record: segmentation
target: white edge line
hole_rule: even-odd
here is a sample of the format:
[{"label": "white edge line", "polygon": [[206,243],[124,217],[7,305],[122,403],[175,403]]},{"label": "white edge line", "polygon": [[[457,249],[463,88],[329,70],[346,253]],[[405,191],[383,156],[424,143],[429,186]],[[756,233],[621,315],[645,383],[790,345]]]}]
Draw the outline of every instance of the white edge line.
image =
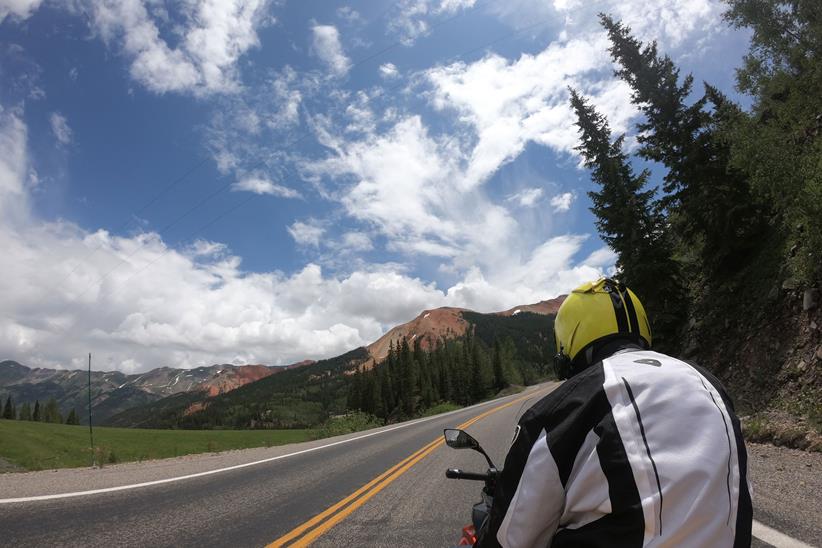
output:
[{"label": "white edge line", "polygon": [[765,542],[778,548],[812,548],[810,545],[791,537],[760,522],[753,519],[752,528],[752,535],[757,538]]},{"label": "white edge line", "polygon": [[[20,503],[51,500],[91,495],[121,491],[146,487],[201,477],[244,468],[283,459],[347,443],[440,418],[479,407],[497,403],[504,398],[496,399],[436,415],[403,423],[399,425],[339,441],[286,454],[247,463],[176,477],[139,483],[84,491],[25,497],[0,499],[0,504]],[[511,396],[522,396],[522,392]]]}]

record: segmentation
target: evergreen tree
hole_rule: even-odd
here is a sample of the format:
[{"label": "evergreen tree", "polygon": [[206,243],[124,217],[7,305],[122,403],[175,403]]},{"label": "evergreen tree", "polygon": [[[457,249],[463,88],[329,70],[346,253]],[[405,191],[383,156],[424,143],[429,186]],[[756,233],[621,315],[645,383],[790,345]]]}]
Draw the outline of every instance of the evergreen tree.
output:
[{"label": "evergreen tree", "polygon": [[503,367],[501,351],[499,340],[495,338],[492,359],[492,364],[494,379],[494,387],[497,392],[503,389],[508,385],[505,379],[505,372]]},{"label": "evergreen tree", "polygon": [[74,408],[72,408],[66,420],[66,424],[71,425],[79,425],[79,419],[76,412]]},{"label": "evergreen tree", "polygon": [[62,416],[60,412],[59,407],[55,399],[52,397],[47,401],[43,415],[44,422],[53,423],[62,423]]},{"label": "evergreen tree", "polygon": [[30,403],[26,402],[22,404],[19,415],[19,420],[32,421],[32,416],[31,408]]},{"label": "evergreen tree", "polygon": [[394,411],[396,407],[396,401],[394,395],[390,368],[387,365],[379,368],[381,376],[381,392],[383,400],[383,417],[386,418],[390,416]]},{"label": "evergreen tree", "polygon": [[599,191],[588,192],[593,204],[591,210],[597,218],[596,225],[602,238],[617,254],[617,277],[639,295],[653,322],[653,332],[663,350],[667,341],[672,342],[685,317],[686,306],[685,293],[680,281],[679,266],[672,258],[672,242],[665,226],[665,219],[654,203],[655,190],[644,190],[650,173],[646,169],[636,175],[623,149],[624,135],[611,141],[611,131],[604,116],[572,89],[571,104],[577,116],[581,144],[576,148],[583,156],[585,165],[591,172],[593,181],[599,185]]},{"label": "evergreen tree", "polygon": [[416,388],[417,384],[416,380],[417,376],[416,368],[416,364],[411,353],[407,339],[404,337],[400,345],[399,358],[399,366],[401,378],[401,392],[400,396],[402,403],[403,412],[408,416],[412,416],[416,410]]},{"label": "evergreen tree", "polygon": [[5,403],[2,416],[4,419],[15,420],[16,416],[14,405],[11,399],[11,396],[8,396]]},{"label": "evergreen tree", "polygon": [[817,0],[726,0],[729,7],[724,16],[733,26],[751,30],[751,46],[742,68],[737,70],[737,88],[753,98],[751,113],[736,111],[727,136],[730,143],[732,165],[748,173],[753,189],[776,210],[778,223],[785,238],[785,252],[794,275],[806,282],[818,281],[822,276],[822,161],[822,75],[822,4]]},{"label": "evergreen tree", "polygon": [[33,413],[32,418],[33,421],[38,421],[38,422],[42,420],[42,416],[40,407],[39,400],[37,400],[36,399]]},{"label": "evergreen tree", "polygon": [[347,399],[347,408],[355,410],[358,409],[362,409],[363,404],[362,401],[362,391],[363,393],[362,384],[362,371],[358,367],[351,376],[349,384]]},{"label": "evergreen tree", "polygon": [[713,116],[718,106],[712,103],[708,93],[689,106],[687,101],[692,90],[693,78],[690,74],[680,81],[679,70],[668,56],[659,55],[655,41],[645,46],[632,36],[629,29],[605,15],[600,15],[601,21],[611,40],[610,54],[621,67],[615,73],[632,87],[632,99],[646,118],[637,125],[640,154],[647,159],[662,163],[668,169],[663,187],[666,197],[663,203],[674,214],[668,219],[685,239],[684,244],[699,249],[700,268],[709,270],[709,279],[735,271],[753,248],[762,229],[761,207],[753,198],[745,175],[731,166],[729,146],[716,134],[719,120]]}]

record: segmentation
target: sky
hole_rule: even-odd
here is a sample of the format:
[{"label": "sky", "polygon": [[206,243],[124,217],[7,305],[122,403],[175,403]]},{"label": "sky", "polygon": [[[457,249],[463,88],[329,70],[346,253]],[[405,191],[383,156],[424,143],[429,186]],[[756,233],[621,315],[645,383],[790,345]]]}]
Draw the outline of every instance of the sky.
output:
[{"label": "sky", "polygon": [[708,81],[746,105],[734,89],[734,71],[748,47],[748,35],[722,23],[723,4],[713,0],[370,0],[342,2],[267,0],[0,0],[0,356],[35,367],[81,368],[91,351],[95,368],[139,372],[160,366],[189,367],[219,363],[282,364],[331,357],[375,340],[388,329],[436,306],[460,306],[487,313],[555,297],[585,281],[613,271],[615,256],[598,237],[587,193],[594,188],[574,149],[578,138],[568,100],[568,85],[578,89],[608,118],[613,131],[631,136],[638,116],[626,85],[617,79],[596,14],[603,11],[629,25],[640,40],[652,40],[698,83]]}]

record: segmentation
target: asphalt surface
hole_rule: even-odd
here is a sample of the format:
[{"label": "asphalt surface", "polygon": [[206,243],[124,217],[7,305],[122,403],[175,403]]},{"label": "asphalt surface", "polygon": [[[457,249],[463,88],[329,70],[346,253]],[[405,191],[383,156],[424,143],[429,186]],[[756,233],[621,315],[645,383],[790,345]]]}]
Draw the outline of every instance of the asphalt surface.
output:
[{"label": "asphalt surface", "polygon": [[[274,542],[427,446],[428,450],[361,494],[301,533],[317,537],[296,536],[293,541],[309,538],[317,546],[447,546],[457,544],[461,527],[470,521],[470,507],[479,497],[480,483],[445,479],[444,472],[449,466],[484,472],[485,459],[470,450],[456,451],[439,444],[428,445],[441,437],[442,429],[456,426],[509,402],[517,402],[489,414],[467,428],[501,467],[517,418],[532,404],[555,387],[550,383],[514,396],[374,434],[363,433],[291,446],[95,470],[0,475],[0,499],[95,489],[178,476],[279,456],[278,460],[209,475],[134,489],[60,499],[0,504],[0,544],[7,546],[261,546]],[[770,504],[754,516],[763,523],[810,544],[819,546],[818,527],[822,520],[818,490],[809,502],[793,501],[804,513],[774,511],[791,490],[780,482],[781,492],[768,498]],[[754,476],[754,491],[763,494]],[[819,469],[810,468],[811,474],[819,475]],[[752,465],[752,470],[770,470]],[[756,540],[755,546],[769,546]]]}]

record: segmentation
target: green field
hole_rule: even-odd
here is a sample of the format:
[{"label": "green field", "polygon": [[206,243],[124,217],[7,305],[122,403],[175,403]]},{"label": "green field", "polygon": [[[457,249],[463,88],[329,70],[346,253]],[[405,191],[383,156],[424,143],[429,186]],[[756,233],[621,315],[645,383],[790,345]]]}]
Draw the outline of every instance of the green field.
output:
[{"label": "green field", "polygon": [[[266,447],[316,439],[317,433],[313,430],[158,430],[100,427],[94,427],[94,438],[97,460],[104,465],[113,463],[172,457],[189,454],[258,447]],[[0,419],[0,458],[27,470],[35,470],[89,466],[91,461],[88,427]]]}]

